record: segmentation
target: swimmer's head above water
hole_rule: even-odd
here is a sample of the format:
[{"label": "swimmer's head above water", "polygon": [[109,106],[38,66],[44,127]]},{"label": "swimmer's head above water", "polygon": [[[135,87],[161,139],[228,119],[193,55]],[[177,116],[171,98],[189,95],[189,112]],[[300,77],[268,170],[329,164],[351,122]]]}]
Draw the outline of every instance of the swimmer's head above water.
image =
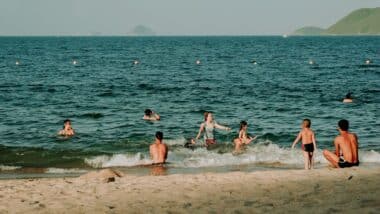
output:
[{"label": "swimmer's head above water", "polygon": [[145,109],[144,113],[145,113],[146,116],[151,116],[153,112],[151,109]]}]

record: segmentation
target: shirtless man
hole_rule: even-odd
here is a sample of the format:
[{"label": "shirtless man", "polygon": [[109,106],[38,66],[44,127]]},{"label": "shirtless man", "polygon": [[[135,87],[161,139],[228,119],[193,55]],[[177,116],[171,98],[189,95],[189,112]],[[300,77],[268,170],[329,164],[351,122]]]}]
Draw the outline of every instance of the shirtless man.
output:
[{"label": "shirtless man", "polygon": [[342,168],[355,166],[359,166],[358,147],[358,139],[355,133],[348,132],[349,125],[348,121],[343,119],[338,122],[338,130],[340,135],[336,137],[334,141],[335,149],[335,154],[325,149],[323,152],[324,157],[336,168]]},{"label": "shirtless man", "polygon": [[67,120],[64,120],[64,126],[62,130],[60,130],[58,134],[64,136],[73,136],[75,133],[71,125],[71,121],[69,119],[65,119]]},{"label": "shirtless man", "polygon": [[161,132],[156,132],[156,138],[155,143],[151,144],[150,147],[150,154],[152,161],[153,159],[153,164],[162,164],[166,162],[168,151],[167,147],[163,142],[162,144],[163,137],[163,133]]},{"label": "shirtless man", "polygon": [[160,120],[160,116],[156,113],[154,112],[150,109],[146,109],[144,112],[144,114],[143,119],[146,120],[152,121],[156,121]]},{"label": "shirtless man", "polygon": [[316,150],[316,144],[315,135],[313,131],[311,129],[311,121],[308,119],[304,119],[301,125],[301,129],[302,128],[297,137],[294,141],[292,145],[292,149],[294,148],[297,143],[301,140],[302,140],[302,147],[304,159],[304,168],[307,169],[313,169],[314,165],[313,156],[314,150]]}]

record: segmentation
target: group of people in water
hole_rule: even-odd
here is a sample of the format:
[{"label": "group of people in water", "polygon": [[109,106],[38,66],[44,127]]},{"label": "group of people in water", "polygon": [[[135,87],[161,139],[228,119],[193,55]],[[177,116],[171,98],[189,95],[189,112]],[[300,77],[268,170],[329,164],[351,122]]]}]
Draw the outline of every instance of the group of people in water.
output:
[{"label": "group of people in water", "polygon": [[[333,152],[326,150],[323,151],[323,155],[333,167],[340,168],[350,167],[359,165],[358,148],[358,139],[355,133],[348,132],[349,122],[343,119],[338,122],[338,128],[339,134],[334,141],[335,151]],[[304,169],[314,169],[314,154],[317,148],[315,135],[311,127],[311,119],[304,119],[302,122],[300,131],[290,148],[294,148],[299,141],[301,141],[304,160]],[[204,120],[201,124],[197,135],[189,144],[193,145],[197,144],[203,132],[203,143],[209,150],[217,144],[214,133],[215,129],[230,131],[231,128],[219,124],[215,121],[211,112],[204,112]],[[154,165],[165,164],[168,154],[168,146],[163,143],[164,134],[158,130],[155,135],[155,142],[149,146],[150,156]],[[245,121],[241,121],[240,124],[239,134],[233,141],[235,154],[241,153],[245,146],[257,139],[257,136],[250,136],[247,131],[248,127],[248,123]],[[64,122],[64,128],[57,134],[65,136],[73,136],[75,133],[70,120],[66,119]],[[150,109],[146,109],[143,118],[144,120],[155,121],[160,120],[160,116]]]}]

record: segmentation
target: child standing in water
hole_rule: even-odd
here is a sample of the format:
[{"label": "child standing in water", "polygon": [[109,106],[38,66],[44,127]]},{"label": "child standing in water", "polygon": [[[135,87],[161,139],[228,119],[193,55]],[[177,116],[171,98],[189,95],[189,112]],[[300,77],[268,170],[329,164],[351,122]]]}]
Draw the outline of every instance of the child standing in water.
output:
[{"label": "child standing in water", "polygon": [[239,134],[238,138],[234,139],[235,148],[234,153],[240,153],[243,146],[248,144],[250,143],[258,137],[256,136],[254,137],[248,136],[247,131],[248,125],[246,121],[241,121],[240,125]]},{"label": "child standing in water", "polygon": [[302,123],[301,128],[302,128],[292,145],[292,150],[298,142],[302,139],[302,147],[304,158],[304,165],[305,169],[312,169],[314,166],[313,153],[315,149],[316,151],[316,142],[314,132],[310,129],[311,125],[311,121],[308,119],[304,119]]}]

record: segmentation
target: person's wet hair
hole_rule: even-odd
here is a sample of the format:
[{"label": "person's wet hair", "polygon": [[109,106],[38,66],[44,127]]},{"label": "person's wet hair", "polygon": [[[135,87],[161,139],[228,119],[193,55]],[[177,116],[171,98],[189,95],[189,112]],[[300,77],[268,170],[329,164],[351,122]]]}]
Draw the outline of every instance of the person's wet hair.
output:
[{"label": "person's wet hair", "polygon": [[243,127],[248,125],[246,121],[241,121],[240,124],[240,129],[238,130],[242,130]]},{"label": "person's wet hair", "polygon": [[146,116],[150,116],[152,114],[152,110],[150,109],[145,109],[144,113],[145,113]]},{"label": "person's wet hair", "polygon": [[163,138],[163,133],[159,131],[157,131],[155,135],[156,138],[161,141]]},{"label": "person's wet hair", "polygon": [[340,120],[338,123],[338,127],[343,131],[347,131],[349,128],[349,121],[344,119]]},{"label": "person's wet hair", "polygon": [[345,99],[352,99],[352,92],[350,92],[346,94]]},{"label": "person's wet hair", "polygon": [[65,125],[68,121],[69,122],[71,123],[71,120],[69,119],[65,119],[64,122]]},{"label": "person's wet hair", "polygon": [[208,111],[204,112],[204,121],[207,121],[208,115],[212,112],[206,112]]},{"label": "person's wet hair", "polygon": [[311,127],[311,120],[309,119],[304,119],[303,121],[306,127],[309,128]]}]

